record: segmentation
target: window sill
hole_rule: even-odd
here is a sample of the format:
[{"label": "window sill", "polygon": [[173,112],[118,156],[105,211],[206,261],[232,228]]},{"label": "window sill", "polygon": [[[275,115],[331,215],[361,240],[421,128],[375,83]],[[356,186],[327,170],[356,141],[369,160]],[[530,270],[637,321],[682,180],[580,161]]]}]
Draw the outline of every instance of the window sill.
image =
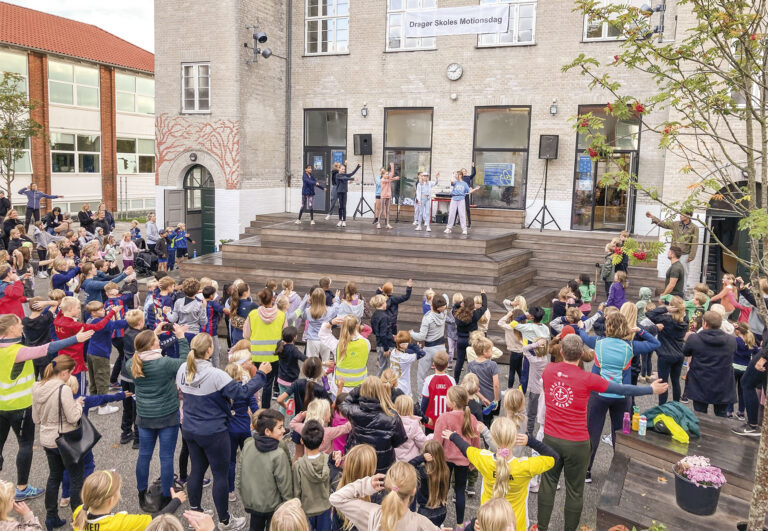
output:
[{"label": "window sill", "polygon": [[120,111],[119,110],[115,112],[119,115],[124,115],[142,117],[150,117],[154,118],[155,117],[155,113],[142,113],[138,112]]},{"label": "window sill", "polygon": [[49,107],[59,107],[69,109],[79,110],[96,111],[100,111],[100,107],[91,107],[67,104],[51,102],[49,100]]},{"label": "window sill", "polygon": [[210,110],[206,111],[181,110],[179,114],[182,115],[208,115],[212,114]]},{"label": "window sill", "polygon": [[627,40],[624,38],[619,38],[597,38],[591,39],[583,38],[581,42],[586,44],[593,43],[610,43],[621,42]]},{"label": "window sill", "polygon": [[101,173],[101,171],[95,172],[59,172],[51,171],[52,175],[56,175],[63,176],[67,175],[70,176],[99,176]]},{"label": "window sill", "polygon": [[384,53],[393,53],[414,52],[433,51],[437,51],[436,47],[432,47],[428,48],[413,48],[391,49],[385,49]]},{"label": "window sill", "polygon": [[526,42],[524,43],[509,43],[489,44],[483,45],[479,44],[474,47],[477,49],[497,48],[518,47],[527,47],[534,46],[538,43],[534,42]]},{"label": "window sill", "polygon": [[305,53],[301,56],[303,57],[314,57],[337,56],[346,56],[351,55],[349,51],[345,52],[338,52],[316,53]]}]

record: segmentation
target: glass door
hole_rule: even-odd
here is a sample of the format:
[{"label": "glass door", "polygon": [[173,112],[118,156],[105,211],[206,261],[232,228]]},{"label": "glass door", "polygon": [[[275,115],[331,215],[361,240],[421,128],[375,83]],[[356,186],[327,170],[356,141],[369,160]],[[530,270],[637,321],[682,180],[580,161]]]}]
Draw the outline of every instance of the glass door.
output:
[{"label": "glass door", "polygon": [[605,186],[601,184],[602,176],[607,172],[616,172],[618,167],[625,168],[632,173],[636,174],[635,151],[625,153],[612,153],[611,160],[601,159],[593,162],[589,156],[583,155],[579,156],[574,186],[572,217],[572,229],[577,230],[593,230],[620,231],[629,228],[628,218],[634,199],[631,193],[614,185]]},{"label": "glass door", "polygon": [[305,151],[305,165],[311,165],[313,169],[312,173],[319,183],[325,185],[325,191],[316,186],[313,207],[315,212],[325,212],[329,206],[330,182],[330,149],[317,149]]}]

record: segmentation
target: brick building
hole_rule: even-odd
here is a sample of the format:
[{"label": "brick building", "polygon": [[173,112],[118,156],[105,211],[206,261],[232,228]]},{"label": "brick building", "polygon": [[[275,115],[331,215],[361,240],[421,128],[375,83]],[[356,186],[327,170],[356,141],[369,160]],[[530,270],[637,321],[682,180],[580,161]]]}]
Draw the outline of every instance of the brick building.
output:
[{"label": "brick building", "polygon": [[33,138],[24,157],[17,163],[11,198],[22,211],[26,202],[15,192],[34,181],[41,190],[65,197],[53,201],[53,205],[75,213],[88,201],[94,209],[102,199],[112,211],[141,211],[154,209],[155,158],[154,135],[154,58],[152,54],[94,26],[22,7],[0,2],[0,71],[15,72],[24,78],[23,88],[38,105],[31,116],[44,126],[44,136]]}]

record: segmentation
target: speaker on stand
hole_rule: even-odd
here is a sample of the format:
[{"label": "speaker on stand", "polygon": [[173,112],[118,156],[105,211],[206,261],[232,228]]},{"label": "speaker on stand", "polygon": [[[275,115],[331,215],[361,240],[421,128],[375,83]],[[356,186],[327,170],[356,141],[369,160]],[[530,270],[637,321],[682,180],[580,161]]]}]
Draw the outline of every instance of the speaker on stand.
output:
[{"label": "speaker on stand", "polygon": [[[535,223],[540,223],[540,232],[542,232],[545,226],[554,223],[558,230],[562,230],[547,206],[548,168],[548,164],[549,160],[555,160],[558,156],[559,135],[540,135],[539,154],[538,159],[545,159],[544,186],[543,204],[534,218],[526,228],[530,228]],[[547,222],[547,216],[550,218]]]},{"label": "speaker on stand", "polygon": [[366,155],[372,156],[372,134],[353,134],[353,140],[354,154],[362,156],[361,173],[361,193],[360,198],[353,215],[355,221],[358,215],[362,217],[369,212],[373,213],[374,210],[364,197],[365,160]]}]

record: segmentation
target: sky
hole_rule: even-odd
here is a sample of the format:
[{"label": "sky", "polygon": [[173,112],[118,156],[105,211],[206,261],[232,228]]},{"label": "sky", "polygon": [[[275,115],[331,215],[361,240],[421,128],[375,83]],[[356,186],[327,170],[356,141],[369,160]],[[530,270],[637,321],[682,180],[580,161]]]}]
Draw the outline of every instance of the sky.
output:
[{"label": "sky", "polygon": [[4,0],[7,2],[86,23],[92,24],[123,39],[149,51],[154,52],[154,25],[153,0],[132,0],[128,2],[111,0]]}]

